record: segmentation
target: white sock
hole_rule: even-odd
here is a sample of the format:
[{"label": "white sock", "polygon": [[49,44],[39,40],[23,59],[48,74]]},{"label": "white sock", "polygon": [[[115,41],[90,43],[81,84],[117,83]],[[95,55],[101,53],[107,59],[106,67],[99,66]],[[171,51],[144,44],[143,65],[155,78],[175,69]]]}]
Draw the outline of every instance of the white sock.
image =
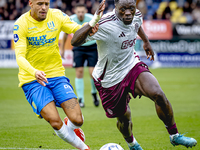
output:
[{"label": "white sock", "polygon": [[74,131],[69,127],[63,123],[63,125],[60,130],[54,130],[59,137],[66,142],[77,148],[81,150],[88,149],[88,146],[77,136],[76,135]]},{"label": "white sock", "polygon": [[179,133],[174,134],[170,135],[170,136],[172,140],[174,136],[179,135]]},{"label": "white sock", "polygon": [[136,141],[136,139],[134,137],[133,142],[129,143],[127,141],[128,146],[131,147],[135,145]]},{"label": "white sock", "polygon": [[[82,126],[78,126],[74,125],[68,118],[67,126],[74,130],[75,129],[77,129],[81,127]],[[84,116],[82,114],[82,118],[84,122]]]},{"label": "white sock", "polygon": [[71,128],[72,130],[80,128],[80,126],[78,126],[74,125],[68,118],[67,126]]}]

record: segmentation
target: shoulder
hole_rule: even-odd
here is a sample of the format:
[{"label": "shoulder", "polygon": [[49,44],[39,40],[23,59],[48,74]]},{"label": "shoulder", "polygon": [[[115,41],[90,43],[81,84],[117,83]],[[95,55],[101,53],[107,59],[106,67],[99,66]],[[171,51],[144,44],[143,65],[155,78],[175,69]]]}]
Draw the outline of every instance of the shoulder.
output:
[{"label": "shoulder", "polygon": [[49,8],[49,10],[48,11],[52,14],[61,14],[63,12],[61,10],[53,8]]},{"label": "shoulder", "polygon": [[110,13],[105,13],[107,14],[103,15],[99,22],[99,24],[100,26],[110,24],[115,24],[118,19],[114,12],[108,12]]},{"label": "shoulder", "polygon": [[58,9],[54,9],[50,8],[49,10],[49,14],[52,15],[54,16],[52,17],[58,17],[56,18],[65,17],[69,17],[69,16],[60,10]]},{"label": "shoulder", "polygon": [[142,17],[142,13],[137,9],[136,10],[134,18],[135,17]]},{"label": "shoulder", "polygon": [[28,24],[29,19],[27,18],[31,15],[29,15],[30,11],[26,12],[28,13],[23,14],[15,21],[14,26],[14,31],[18,31],[19,28],[25,30],[23,29],[27,29],[25,28],[29,25]]},{"label": "shoulder", "polygon": [[15,24],[19,24],[24,22],[24,21],[28,19],[28,14],[31,12],[29,11],[25,13],[20,16],[15,22]]}]

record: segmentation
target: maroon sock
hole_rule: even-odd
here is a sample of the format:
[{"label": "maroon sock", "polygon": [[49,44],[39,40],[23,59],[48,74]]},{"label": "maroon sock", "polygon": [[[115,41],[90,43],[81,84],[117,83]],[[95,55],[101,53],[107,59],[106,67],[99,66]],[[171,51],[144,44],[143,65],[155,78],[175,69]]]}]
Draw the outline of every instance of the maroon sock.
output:
[{"label": "maroon sock", "polygon": [[133,134],[129,137],[124,139],[129,143],[132,143],[134,139]]},{"label": "maroon sock", "polygon": [[174,125],[170,127],[166,127],[168,131],[168,132],[170,135],[178,133],[178,130],[176,126],[176,122]]}]

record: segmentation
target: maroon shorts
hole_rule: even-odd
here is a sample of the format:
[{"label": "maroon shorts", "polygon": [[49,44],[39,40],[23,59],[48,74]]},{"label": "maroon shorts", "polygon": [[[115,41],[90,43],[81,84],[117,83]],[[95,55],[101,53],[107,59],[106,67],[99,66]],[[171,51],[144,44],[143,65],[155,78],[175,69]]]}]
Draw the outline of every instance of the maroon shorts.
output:
[{"label": "maroon shorts", "polygon": [[125,113],[127,109],[127,106],[131,98],[129,94],[130,93],[132,94],[135,99],[137,96],[134,92],[135,86],[135,82],[137,78],[141,72],[150,72],[147,65],[145,63],[141,62],[139,62],[133,67],[121,82],[113,86],[108,88],[104,88],[102,87],[100,82],[99,82],[94,79],[94,82],[97,89],[99,93],[103,107],[106,113],[106,116],[109,118],[119,117]]}]

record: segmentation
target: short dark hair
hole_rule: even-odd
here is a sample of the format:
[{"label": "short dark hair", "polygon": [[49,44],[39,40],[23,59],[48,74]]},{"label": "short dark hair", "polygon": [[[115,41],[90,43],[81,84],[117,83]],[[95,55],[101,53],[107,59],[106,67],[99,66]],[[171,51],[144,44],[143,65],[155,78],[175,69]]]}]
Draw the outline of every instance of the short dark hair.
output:
[{"label": "short dark hair", "polygon": [[83,7],[87,8],[85,4],[79,3],[78,2],[75,6],[75,8],[79,7]]},{"label": "short dark hair", "polygon": [[[119,0],[114,0],[115,5],[116,4],[119,3]],[[135,2],[137,1],[135,0],[134,0]]]}]

